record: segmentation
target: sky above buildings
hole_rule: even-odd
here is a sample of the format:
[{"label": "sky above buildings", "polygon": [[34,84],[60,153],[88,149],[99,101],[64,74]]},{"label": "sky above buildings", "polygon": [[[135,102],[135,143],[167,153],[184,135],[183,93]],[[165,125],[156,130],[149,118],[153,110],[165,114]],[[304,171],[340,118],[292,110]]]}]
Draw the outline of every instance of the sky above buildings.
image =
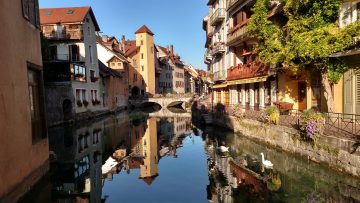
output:
[{"label": "sky above buildings", "polygon": [[91,6],[94,12],[101,29],[102,35],[116,36],[119,40],[123,34],[128,39],[135,39],[134,32],[145,23],[155,34],[155,43],[165,47],[170,44],[174,44],[174,51],[180,55],[182,60],[187,64],[191,64],[199,68],[205,69],[203,57],[205,50],[205,34],[202,28],[202,21],[207,13],[207,0],[39,0],[40,8],[72,7],[79,6]]}]

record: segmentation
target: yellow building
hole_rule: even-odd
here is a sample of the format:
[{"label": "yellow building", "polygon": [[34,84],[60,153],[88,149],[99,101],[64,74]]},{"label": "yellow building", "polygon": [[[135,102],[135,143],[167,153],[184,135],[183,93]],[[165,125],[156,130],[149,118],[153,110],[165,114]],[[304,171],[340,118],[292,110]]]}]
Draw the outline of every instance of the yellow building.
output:
[{"label": "yellow building", "polygon": [[136,31],[135,34],[136,40],[125,40],[125,37],[123,35],[122,41],[122,45],[125,55],[130,62],[129,73],[129,84],[130,92],[132,96],[136,96],[155,95],[155,52],[154,41],[153,37],[154,35],[149,28],[144,25]]}]

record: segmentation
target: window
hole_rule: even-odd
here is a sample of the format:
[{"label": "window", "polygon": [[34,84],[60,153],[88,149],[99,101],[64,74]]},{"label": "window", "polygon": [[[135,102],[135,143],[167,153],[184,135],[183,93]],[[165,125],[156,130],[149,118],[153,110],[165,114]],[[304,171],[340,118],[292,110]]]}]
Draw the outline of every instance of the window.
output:
[{"label": "window", "polygon": [[76,101],[81,101],[81,90],[80,89],[76,89]]},{"label": "window", "polygon": [[118,67],[121,67],[121,63],[117,63]]},{"label": "window", "polygon": [[144,55],[145,54],[141,53],[141,59],[144,59]]},{"label": "window", "polygon": [[89,53],[90,63],[93,64],[93,55],[92,46],[89,46]]},{"label": "window", "polygon": [[84,89],[82,89],[82,101],[86,101],[86,90]]},{"label": "window", "polygon": [[144,70],[144,66],[142,64],[141,68],[143,72]]},{"label": "window", "polygon": [[90,36],[91,32],[90,27],[88,25],[87,30],[88,36]]},{"label": "window", "polygon": [[137,60],[135,59],[133,59],[133,66],[136,67],[137,67]]},{"label": "window", "polygon": [[86,81],[86,70],[84,66],[74,65],[73,64],[73,68],[72,72],[74,75],[74,80],[79,81]]},{"label": "window", "polygon": [[143,45],[143,40],[141,40],[141,45]]},{"label": "window", "polygon": [[112,61],[111,66],[114,67],[115,65],[114,61],[113,63]]},{"label": "window", "polygon": [[97,101],[98,97],[97,96],[97,90],[91,90],[91,97],[92,101]]},{"label": "window", "polygon": [[28,84],[30,103],[30,109],[32,129],[32,142],[35,143],[40,140],[46,137],[45,117],[44,114],[44,103],[42,83],[42,76],[38,66],[32,64],[28,64]]},{"label": "window", "polygon": [[74,10],[67,10],[67,14],[73,14],[74,12]]},{"label": "window", "polygon": [[[27,20],[33,25],[39,28],[40,28],[39,8],[38,1],[39,0],[22,0],[22,7],[23,17]],[[51,15],[51,12],[47,12],[48,15]]]},{"label": "window", "polygon": [[138,74],[134,73],[133,81],[137,81],[137,75]]},{"label": "window", "polygon": [[95,78],[95,71],[94,70],[90,70],[90,76],[91,78]]},{"label": "window", "polygon": [[151,47],[151,53],[154,53],[154,47]]}]

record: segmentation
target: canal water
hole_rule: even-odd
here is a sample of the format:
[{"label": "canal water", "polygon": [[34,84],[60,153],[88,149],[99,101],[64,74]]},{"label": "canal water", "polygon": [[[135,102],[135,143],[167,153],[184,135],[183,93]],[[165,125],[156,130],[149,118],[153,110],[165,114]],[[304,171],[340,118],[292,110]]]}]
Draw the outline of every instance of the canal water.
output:
[{"label": "canal water", "polygon": [[[146,202],[182,203],[221,202],[227,203],[236,202],[360,202],[360,180],[355,178],[339,173],[299,157],[279,151],[223,129],[210,127],[199,129],[192,124],[190,115],[182,113],[178,116],[165,118],[153,117],[143,113],[124,113],[114,116],[110,116],[104,119],[79,125],[49,129],[49,144],[54,158],[49,174],[20,201],[25,202]],[[260,152],[274,164],[272,168],[267,168],[262,165]]]}]

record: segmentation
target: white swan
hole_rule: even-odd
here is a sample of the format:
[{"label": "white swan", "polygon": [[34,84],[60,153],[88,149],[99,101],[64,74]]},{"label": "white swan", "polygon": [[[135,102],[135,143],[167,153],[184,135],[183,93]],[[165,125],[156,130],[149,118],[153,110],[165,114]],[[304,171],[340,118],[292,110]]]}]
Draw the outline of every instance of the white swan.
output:
[{"label": "white swan", "polygon": [[272,165],[271,161],[267,160],[264,159],[264,155],[262,152],[260,153],[262,158],[262,163],[264,167],[268,168],[272,168],[273,167],[273,163]]},{"label": "white swan", "polygon": [[217,148],[221,151],[219,152],[225,153],[223,152],[228,152],[229,148],[230,147],[221,146]]}]

